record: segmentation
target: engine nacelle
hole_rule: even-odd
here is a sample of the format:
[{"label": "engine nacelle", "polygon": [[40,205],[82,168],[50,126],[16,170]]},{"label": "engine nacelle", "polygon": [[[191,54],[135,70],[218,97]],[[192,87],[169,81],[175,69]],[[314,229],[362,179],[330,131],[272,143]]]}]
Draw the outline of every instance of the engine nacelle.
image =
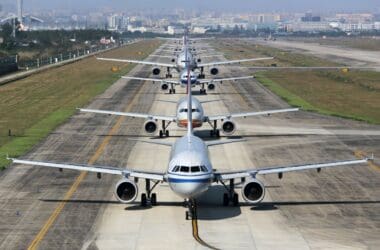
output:
[{"label": "engine nacelle", "polygon": [[231,135],[235,132],[236,128],[236,126],[234,122],[230,120],[227,120],[223,122],[221,127],[222,131],[225,135]]},{"label": "engine nacelle", "polygon": [[144,128],[146,132],[146,133],[150,134],[154,134],[157,130],[158,127],[156,122],[153,120],[147,120],[144,124]]},{"label": "engine nacelle", "polygon": [[257,203],[261,202],[264,198],[265,194],[265,188],[263,184],[259,181],[256,178],[245,183],[243,187],[242,188],[242,195],[245,200],[250,203]]},{"label": "engine nacelle", "polygon": [[159,75],[161,71],[160,68],[153,68],[152,71],[153,75]]},{"label": "engine nacelle", "polygon": [[161,85],[161,90],[166,91],[169,87],[169,86],[166,82],[162,82]]},{"label": "engine nacelle", "polygon": [[132,202],[137,198],[138,192],[138,188],[134,181],[129,181],[131,180],[124,178],[126,179],[121,179],[116,185],[114,193],[116,197],[120,202],[124,203],[128,203]]},{"label": "engine nacelle", "polygon": [[215,75],[217,75],[219,72],[218,68],[211,68],[210,70],[210,74]]},{"label": "engine nacelle", "polygon": [[215,84],[214,83],[210,83],[207,85],[209,91],[210,90],[214,90],[215,88]]}]

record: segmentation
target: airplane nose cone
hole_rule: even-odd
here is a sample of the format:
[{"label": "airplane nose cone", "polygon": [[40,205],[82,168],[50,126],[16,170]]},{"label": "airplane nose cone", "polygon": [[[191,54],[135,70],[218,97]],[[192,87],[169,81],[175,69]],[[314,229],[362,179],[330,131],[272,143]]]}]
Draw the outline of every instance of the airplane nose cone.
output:
[{"label": "airplane nose cone", "polygon": [[207,190],[209,186],[209,185],[208,181],[207,183],[170,183],[170,188],[178,195],[183,198],[195,198]]}]

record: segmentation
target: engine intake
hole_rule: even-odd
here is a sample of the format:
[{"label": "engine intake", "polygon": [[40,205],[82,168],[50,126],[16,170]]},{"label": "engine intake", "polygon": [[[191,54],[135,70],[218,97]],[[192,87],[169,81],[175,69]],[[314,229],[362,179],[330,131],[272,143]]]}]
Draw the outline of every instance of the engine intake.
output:
[{"label": "engine intake", "polygon": [[154,134],[157,130],[157,124],[156,122],[152,120],[149,120],[144,123],[144,128],[146,132],[146,133],[150,134]]},{"label": "engine intake", "polygon": [[128,203],[132,202],[137,198],[138,192],[138,188],[136,184],[128,179],[122,179],[116,184],[115,191],[115,195],[118,200],[123,203]]},{"label": "engine intake", "polygon": [[207,87],[208,87],[208,90],[214,90],[215,88],[215,84],[213,83],[209,83]]},{"label": "engine intake", "polygon": [[153,68],[152,71],[153,75],[159,75],[161,71],[160,68]]},{"label": "engine intake", "polygon": [[227,135],[231,135],[235,132],[236,128],[236,126],[234,122],[230,120],[227,120],[223,122],[222,127],[222,132]]},{"label": "engine intake", "polygon": [[210,74],[215,75],[217,75],[219,72],[218,68],[211,68],[210,70]]},{"label": "engine intake", "polygon": [[161,82],[161,90],[163,90],[164,91],[168,89],[169,87],[167,83],[163,82],[162,84]]},{"label": "engine intake", "polygon": [[242,189],[242,195],[245,200],[250,203],[258,203],[262,201],[265,195],[265,188],[263,184],[259,181],[256,179],[254,179],[250,181],[245,183]]}]

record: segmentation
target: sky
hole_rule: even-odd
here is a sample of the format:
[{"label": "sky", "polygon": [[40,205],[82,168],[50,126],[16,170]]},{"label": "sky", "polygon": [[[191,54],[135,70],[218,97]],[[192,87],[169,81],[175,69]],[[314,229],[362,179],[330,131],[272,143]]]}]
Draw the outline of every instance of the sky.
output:
[{"label": "sky", "polygon": [[[162,9],[185,8],[199,10],[199,9],[216,10],[221,11],[225,10],[253,12],[303,12],[307,11],[322,12],[337,12],[341,11],[352,12],[364,12],[368,11],[375,12],[380,12],[380,0],[290,0],[215,0],[129,0],[24,0],[25,9],[31,9],[35,10],[44,9],[77,9],[84,10],[102,8],[108,8],[122,11],[140,9]],[[9,2],[12,0],[0,0],[0,2]]]}]

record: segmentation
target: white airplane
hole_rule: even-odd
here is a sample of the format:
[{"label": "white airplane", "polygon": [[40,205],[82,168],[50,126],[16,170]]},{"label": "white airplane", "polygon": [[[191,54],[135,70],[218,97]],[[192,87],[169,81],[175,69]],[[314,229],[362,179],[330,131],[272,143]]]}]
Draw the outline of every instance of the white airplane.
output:
[{"label": "white airplane", "polygon": [[270,60],[274,57],[269,57],[255,58],[234,60],[220,61],[211,62],[205,63],[201,63],[198,59],[198,62],[188,47],[187,40],[186,36],[184,36],[183,41],[184,44],[183,47],[177,56],[171,63],[163,63],[150,61],[146,61],[127,59],[111,58],[107,58],[97,57],[98,60],[108,61],[129,63],[133,63],[153,66],[152,71],[153,75],[159,75],[161,72],[160,67],[163,67],[167,69],[166,78],[172,77],[171,69],[175,69],[178,73],[186,68],[187,65],[191,70],[200,69],[200,78],[204,78],[204,68],[209,66],[210,70],[210,74],[215,75],[219,74],[219,70],[217,66],[223,65],[234,64],[245,62],[255,61]]},{"label": "white airplane", "polygon": [[[255,77],[251,76],[231,77],[226,78],[204,79],[199,79],[197,74],[193,71],[190,71],[190,79],[191,87],[200,86],[200,94],[206,94],[206,90],[205,85],[207,85],[207,89],[211,91],[215,89],[217,83],[221,84],[226,81],[231,81],[248,79],[252,79]],[[179,80],[164,79],[152,78],[146,78],[130,76],[122,76],[122,78],[127,79],[145,81],[159,82],[161,85],[160,87],[163,92],[169,89],[169,94],[175,94],[175,86],[187,87],[187,73],[184,69],[180,74]]]},{"label": "white airplane", "polygon": [[[183,198],[188,202],[189,211],[186,212],[186,219],[192,216],[195,199],[207,191],[213,183],[222,183],[226,190],[223,196],[223,205],[227,206],[231,202],[236,207],[239,203],[238,195],[235,191],[235,179],[240,179],[243,184],[241,190],[242,196],[248,203],[255,204],[260,203],[263,199],[265,195],[265,185],[257,177],[261,175],[272,174],[277,174],[282,177],[282,174],[288,172],[315,169],[319,172],[322,168],[353,165],[365,163],[371,159],[369,158],[313,164],[285,166],[256,169],[250,168],[244,170],[228,172],[220,172],[214,169],[210,160],[209,155],[208,148],[212,146],[241,141],[243,140],[233,140],[213,141],[205,142],[200,138],[194,135],[192,126],[193,122],[187,122],[187,134],[178,139],[173,143],[167,142],[145,141],[151,143],[163,145],[171,147],[170,159],[166,170],[160,173],[156,173],[126,168],[60,163],[16,159],[6,157],[15,163],[22,164],[56,168],[61,169],[68,169],[98,173],[98,178],[103,174],[112,174],[121,176],[120,181],[116,184],[114,193],[117,199],[123,203],[129,203],[134,201],[137,197],[139,192],[136,183],[139,179],[146,179],[146,193],[141,193],[141,205],[146,207],[148,200],[152,206],[157,204],[157,197],[156,193],[152,193],[153,189],[161,182],[168,183],[173,192]],[[190,89],[190,83],[188,86],[188,110],[192,109],[192,95]],[[187,112],[187,121],[193,121],[192,112]],[[155,183],[151,188],[151,181]],[[224,184],[229,181],[229,185]]]},{"label": "white airplane", "polygon": [[[224,135],[232,135],[236,130],[236,125],[232,118],[244,118],[252,116],[269,115],[279,113],[298,111],[300,108],[294,108],[249,112],[233,113],[218,115],[205,115],[204,109],[202,104],[220,100],[215,100],[201,101],[194,97],[192,97],[192,127],[195,128],[202,127],[203,123],[207,123],[211,126],[210,135],[220,137],[220,131],[217,124],[219,120],[222,122],[221,129]],[[165,100],[165,102],[176,104],[176,115],[174,116],[158,115],[142,113],[123,112],[115,111],[92,109],[78,109],[82,112],[94,113],[112,115],[143,118],[147,120],[144,124],[144,129],[146,133],[151,135],[156,133],[158,126],[157,121],[162,120],[162,126],[159,132],[159,137],[169,136],[169,132],[168,128],[170,124],[174,122],[179,127],[186,128],[188,123],[187,116],[188,108],[187,110],[188,102],[188,97],[183,97],[178,102]]]}]

